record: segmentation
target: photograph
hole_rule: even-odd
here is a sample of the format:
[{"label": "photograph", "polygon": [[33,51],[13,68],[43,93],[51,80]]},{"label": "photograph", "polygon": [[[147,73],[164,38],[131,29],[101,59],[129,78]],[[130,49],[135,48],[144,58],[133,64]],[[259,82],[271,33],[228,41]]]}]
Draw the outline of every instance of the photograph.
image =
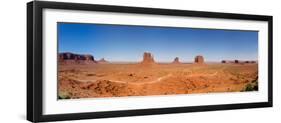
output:
[{"label": "photograph", "polygon": [[[274,84],[273,57],[273,37],[273,15],[265,11],[250,13],[243,12],[239,9],[232,9],[228,11],[198,9],[162,6],[156,7],[143,5],[138,7],[131,4],[105,4],[87,1],[83,2],[76,0],[78,2],[31,1],[26,4],[26,33],[19,34],[26,34],[26,90],[26,119],[31,122],[43,122],[106,118],[139,116],[214,111],[273,107]],[[235,119],[244,119],[242,115]]]},{"label": "photograph", "polygon": [[244,93],[249,92],[258,91],[258,31],[246,30],[231,30],[200,28],[176,27],[169,27],[138,25],[122,25],[106,24],[57,22],[58,57],[58,78],[58,99],[104,98],[115,97],[144,96],[191,94],[229,93],[234,92]]}]

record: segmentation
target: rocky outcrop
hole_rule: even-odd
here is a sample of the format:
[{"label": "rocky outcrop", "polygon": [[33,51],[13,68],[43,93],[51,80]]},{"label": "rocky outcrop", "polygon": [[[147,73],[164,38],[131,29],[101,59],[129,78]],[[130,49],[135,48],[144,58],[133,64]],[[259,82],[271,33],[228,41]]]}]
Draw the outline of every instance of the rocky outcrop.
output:
[{"label": "rocky outcrop", "polygon": [[203,64],[204,63],[204,59],[203,56],[199,55],[195,57],[195,61],[194,62],[199,64]]},{"label": "rocky outcrop", "polygon": [[257,63],[257,61],[250,61],[250,63]]},{"label": "rocky outcrop", "polygon": [[103,64],[105,64],[109,62],[103,58],[98,61],[96,62]]},{"label": "rocky outcrop", "polygon": [[172,63],[175,64],[179,64],[180,62],[178,57],[176,57]]},{"label": "rocky outcrop", "polygon": [[59,63],[62,64],[90,64],[97,63],[92,55],[85,54],[85,55],[70,53],[71,52],[66,52],[64,53],[59,53]]},{"label": "rocky outcrop", "polygon": [[95,61],[93,56],[91,55],[84,55],[85,59],[83,60],[90,61]]},{"label": "rocky outcrop", "polygon": [[144,52],[143,57],[143,61],[140,63],[145,64],[154,64],[155,63],[154,58],[152,54],[147,52]]}]

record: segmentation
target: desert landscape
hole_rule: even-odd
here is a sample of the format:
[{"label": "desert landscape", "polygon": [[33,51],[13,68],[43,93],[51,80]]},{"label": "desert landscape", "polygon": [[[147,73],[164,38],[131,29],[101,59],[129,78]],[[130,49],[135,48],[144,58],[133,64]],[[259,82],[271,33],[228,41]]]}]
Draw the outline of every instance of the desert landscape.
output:
[{"label": "desert landscape", "polygon": [[142,57],[142,61],[136,62],[129,62],[117,63],[109,61],[103,58],[99,60],[94,59],[94,55],[77,54],[69,52],[59,53],[58,62],[58,99],[72,99],[87,98],[110,97],[137,96],[162,95],[185,94],[204,93],[235,92],[258,91],[258,61],[226,60],[221,60],[221,62],[207,62],[202,55],[194,56],[194,62],[186,63],[188,62],[181,62],[180,57],[175,57],[175,59],[169,63],[165,63],[157,62],[152,53],[144,52]]}]

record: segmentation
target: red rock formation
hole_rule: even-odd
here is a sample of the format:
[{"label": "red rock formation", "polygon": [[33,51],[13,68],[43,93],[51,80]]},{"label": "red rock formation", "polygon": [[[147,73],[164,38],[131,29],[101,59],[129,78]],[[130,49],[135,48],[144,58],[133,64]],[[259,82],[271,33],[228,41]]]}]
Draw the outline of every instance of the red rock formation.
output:
[{"label": "red rock formation", "polygon": [[89,64],[96,63],[96,61],[95,61],[93,56],[88,54],[87,55],[83,55],[81,56],[85,58],[82,58],[85,60],[81,61],[84,63],[82,64]]},{"label": "red rock formation", "polygon": [[177,64],[181,63],[179,62],[179,58],[177,56],[172,63]]},{"label": "red rock formation", "polygon": [[95,61],[93,56],[91,55],[84,55],[76,54],[68,52],[64,53],[60,53],[59,56],[59,63],[62,64],[89,64],[96,63],[96,61]]},{"label": "red rock formation", "polygon": [[143,55],[143,61],[140,63],[145,64],[151,64],[155,63],[153,56],[151,53],[145,52]]},{"label": "red rock formation", "polygon": [[195,63],[202,64],[204,63],[204,59],[203,56],[198,55],[198,56],[195,57]]}]

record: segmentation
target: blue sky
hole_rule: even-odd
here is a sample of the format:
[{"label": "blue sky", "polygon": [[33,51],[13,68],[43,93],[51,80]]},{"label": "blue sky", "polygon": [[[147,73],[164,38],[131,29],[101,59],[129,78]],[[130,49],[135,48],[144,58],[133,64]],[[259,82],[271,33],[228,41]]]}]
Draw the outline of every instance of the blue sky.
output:
[{"label": "blue sky", "polygon": [[58,32],[59,52],[71,52],[81,54],[92,54],[97,59],[104,58],[110,61],[120,61],[133,62],[140,61],[142,58],[143,52],[150,52],[154,55],[154,59],[159,62],[171,62],[175,57],[179,57],[181,61],[193,61],[196,55],[203,55],[206,61],[211,61],[232,60],[236,59],[241,60],[257,60],[258,56],[258,31],[253,31],[223,30],[205,29],[177,28],[138,26],[114,25],[90,24],[68,23],[58,23]]}]

